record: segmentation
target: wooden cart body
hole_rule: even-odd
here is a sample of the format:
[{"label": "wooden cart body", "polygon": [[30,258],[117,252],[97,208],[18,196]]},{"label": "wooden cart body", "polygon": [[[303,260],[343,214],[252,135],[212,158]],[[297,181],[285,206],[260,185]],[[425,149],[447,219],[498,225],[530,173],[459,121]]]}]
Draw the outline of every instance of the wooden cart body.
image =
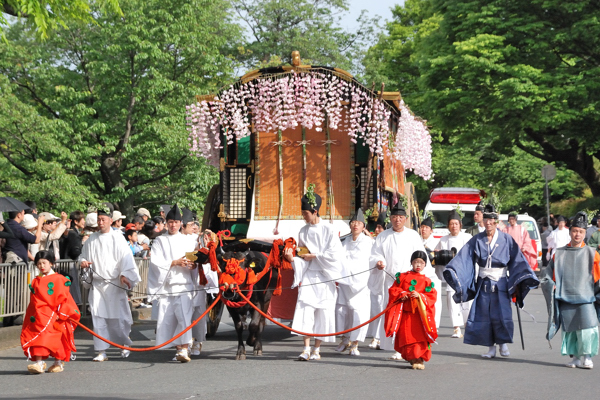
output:
[{"label": "wooden cart body", "polygon": [[[322,198],[320,217],[331,223],[341,236],[349,233],[348,221],[361,205],[373,223],[380,213],[388,211],[398,200],[404,202],[410,217],[408,227],[418,222],[418,212],[412,185],[405,185],[405,170],[401,162],[392,155],[392,148],[398,131],[402,100],[399,92],[376,92],[363,87],[348,73],[338,69],[323,67],[298,66],[294,67],[278,67],[252,71],[240,78],[238,86],[261,79],[285,79],[302,74],[328,74],[362,90],[385,107],[388,118],[385,122],[389,136],[386,142],[376,144],[381,150],[375,156],[363,138],[350,134],[349,114],[353,112],[351,98],[341,99],[337,124],[332,124],[326,111],[321,126],[306,127],[300,124],[282,129],[264,130],[257,126],[251,107],[244,107],[244,117],[248,124],[248,133],[243,137],[228,135],[226,122],[219,127],[221,145],[218,153],[219,185],[212,190],[207,201],[202,229],[229,230],[235,238],[250,238],[271,241],[276,238],[297,237],[299,230],[305,223],[301,215],[300,200],[309,184],[315,184],[315,190]],[[198,103],[219,101],[219,96],[198,96]],[[362,120],[368,122],[373,116],[363,111]],[[227,95],[232,96],[237,86],[233,85]],[[224,109],[224,116],[230,110]]]}]

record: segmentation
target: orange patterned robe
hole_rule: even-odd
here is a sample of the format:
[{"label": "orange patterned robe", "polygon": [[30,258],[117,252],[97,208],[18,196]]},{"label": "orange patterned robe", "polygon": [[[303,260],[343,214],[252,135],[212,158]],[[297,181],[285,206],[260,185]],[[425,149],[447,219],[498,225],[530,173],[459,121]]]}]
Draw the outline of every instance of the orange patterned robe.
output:
[{"label": "orange patterned robe", "polygon": [[76,351],[73,334],[76,325],[68,319],[70,318],[79,322],[80,316],[79,310],[69,291],[70,280],[62,275],[56,273],[49,275],[35,277],[29,287],[31,291],[30,302],[26,312],[21,334],[21,342],[24,353],[30,359],[40,356],[43,360],[50,356],[63,361],[69,361],[71,352]]},{"label": "orange patterned robe", "polygon": [[406,295],[410,295],[411,290],[419,293],[419,298],[409,298],[398,303],[385,313],[385,333],[389,337],[395,334],[394,348],[404,359],[409,361],[421,358],[425,361],[429,361],[431,357],[430,344],[435,342],[437,338],[437,331],[435,321],[435,304],[437,293],[431,280],[422,274],[411,271],[397,275],[395,282],[389,290],[389,305]]}]

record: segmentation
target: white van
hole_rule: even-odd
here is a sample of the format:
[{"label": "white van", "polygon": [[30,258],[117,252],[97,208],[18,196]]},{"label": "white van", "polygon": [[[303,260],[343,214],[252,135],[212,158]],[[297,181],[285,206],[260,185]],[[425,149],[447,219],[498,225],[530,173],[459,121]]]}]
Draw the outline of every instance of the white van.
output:
[{"label": "white van", "polygon": [[478,189],[470,188],[448,187],[433,189],[430,194],[430,198],[424,210],[424,216],[431,212],[434,217],[433,232],[434,238],[438,239],[450,233],[447,227],[448,216],[452,210],[456,209],[458,204],[463,215],[463,231],[475,224],[473,217],[476,206],[486,194]]},{"label": "white van", "polygon": [[[538,226],[536,220],[527,214],[518,214],[517,219],[517,224],[525,226],[528,232],[530,238],[532,242],[532,246],[537,253],[538,269],[542,268],[542,252],[541,237]],[[504,225],[508,225],[508,214],[500,214],[499,219]]]}]

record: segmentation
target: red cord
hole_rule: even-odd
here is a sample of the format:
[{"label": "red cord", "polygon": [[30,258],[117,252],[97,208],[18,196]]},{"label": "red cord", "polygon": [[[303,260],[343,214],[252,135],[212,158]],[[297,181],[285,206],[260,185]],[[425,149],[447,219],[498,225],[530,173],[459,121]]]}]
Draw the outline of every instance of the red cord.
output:
[{"label": "red cord", "polygon": [[396,305],[396,302],[390,303],[387,308],[369,320],[355,327],[339,332],[332,333],[328,334],[317,334],[301,332],[291,328],[273,319],[265,313],[252,303],[249,300],[242,292],[238,290],[238,292],[243,299],[248,302],[248,304],[257,311],[263,316],[267,319],[281,327],[297,334],[305,336],[317,337],[336,336],[344,334],[353,331],[362,327],[372,322],[380,317],[387,312],[391,308]]},{"label": "red cord", "polygon": [[140,352],[151,351],[159,349],[172,342],[181,336],[188,331],[195,325],[203,318],[208,314],[208,313],[220,300],[221,295],[219,294],[215,299],[212,304],[208,307],[204,313],[189,326],[181,332],[171,339],[159,345],[151,347],[141,348],[134,348],[121,345],[115,343],[99,335],[92,330],[87,327],[79,322],[69,318],[70,321],[75,323],[83,329],[99,339],[115,347],[122,349],[136,352]]}]

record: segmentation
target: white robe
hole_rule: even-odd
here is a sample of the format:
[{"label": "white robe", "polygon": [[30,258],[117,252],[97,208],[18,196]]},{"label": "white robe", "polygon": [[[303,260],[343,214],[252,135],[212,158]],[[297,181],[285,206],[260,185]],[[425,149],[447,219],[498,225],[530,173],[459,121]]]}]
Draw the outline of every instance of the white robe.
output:
[{"label": "white robe", "polygon": [[552,248],[552,252],[547,256],[549,260],[554,254],[557,248],[563,247],[567,245],[571,240],[569,230],[569,228],[565,227],[566,228],[553,230],[547,239],[548,248]]},{"label": "white robe", "polygon": [[[472,302],[472,301],[460,304],[455,303],[452,297],[455,292],[448,284],[446,287],[447,307],[449,311],[451,319],[451,323],[453,327],[463,327],[466,322]],[[464,232],[460,232],[455,236],[449,234],[441,238],[435,249],[436,251],[443,250],[450,250],[455,247],[457,253],[473,236]],[[436,266],[435,269],[439,279],[443,280],[442,273],[446,266]],[[440,307],[439,306],[441,312],[441,303],[439,303]]]},{"label": "white robe", "polygon": [[[291,328],[308,333],[335,333],[335,312],[336,288],[334,280],[338,280],[345,275],[342,262],[345,258],[345,251],[337,234],[333,229],[332,225],[322,219],[316,224],[307,224],[300,229],[298,245],[307,247],[311,254],[316,255],[315,259],[307,261],[299,257],[295,257],[292,264],[294,269],[294,282],[293,287],[299,286],[297,303]],[[319,338],[326,342],[336,341],[334,337],[328,336]]]},{"label": "white robe", "polygon": [[[384,298],[383,305],[387,307],[389,299],[389,289],[394,282],[396,273],[403,273],[412,269],[410,259],[414,251],[420,250],[425,251],[420,235],[415,231],[405,227],[402,232],[396,232],[391,228],[386,230],[377,236],[376,240],[371,252],[370,261],[371,275],[369,279],[369,287],[371,291],[378,293],[382,293]],[[439,288],[441,283],[428,259],[427,264],[422,273],[433,281],[435,287]],[[382,323],[380,331],[381,348],[385,350],[394,350],[393,341],[393,337],[386,337]],[[385,267],[383,271],[373,267],[375,267],[378,261],[383,261]],[[439,294],[436,303],[436,310],[439,306]],[[436,311],[436,326],[439,322]]]},{"label": "white robe", "polygon": [[[128,338],[133,321],[126,291],[120,281],[121,276],[126,277],[134,287],[141,279],[130,248],[122,233],[111,229],[108,233],[94,232],[84,244],[78,261],[87,261],[92,263],[88,273],[92,281],[92,287],[90,291],[88,300],[94,323],[95,332],[103,335],[108,335],[107,339],[121,344],[131,345],[130,341],[120,343],[124,338]],[[104,350],[110,346],[95,338],[95,350]],[[116,334],[117,330],[121,334]]]},{"label": "white robe", "polygon": [[[192,321],[193,321],[200,317],[206,310],[207,298],[207,294],[211,293],[215,294],[219,292],[218,285],[218,275],[216,271],[212,271],[209,263],[208,263],[201,266],[207,279],[207,283],[206,286],[199,284],[199,271],[195,269],[191,271],[192,277],[195,287],[195,291],[193,295],[193,310]],[[195,341],[202,342],[206,340],[207,324],[207,318],[205,317],[192,328],[192,334]]]},{"label": "white robe", "polygon": [[[359,325],[365,322],[369,319],[370,309],[370,292],[368,288],[369,271],[369,261],[371,249],[375,241],[364,234],[360,234],[358,238],[354,241],[351,236],[346,239],[343,245],[346,251],[346,258],[345,263],[346,269],[351,276],[345,283],[339,283],[338,288],[338,294],[336,308],[336,330],[339,331],[348,329]],[[367,325],[344,335],[350,338],[350,341],[364,341],[369,326]]]},{"label": "white robe", "polygon": [[422,240],[424,247],[428,248],[433,251],[439,242],[440,239],[436,239],[432,233],[427,239],[422,239]]},{"label": "white robe", "polygon": [[[150,300],[157,299],[158,315],[156,338],[156,345],[160,344],[168,340],[186,328],[191,324],[193,312],[193,296],[195,287],[191,269],[179,266],[171,267],[172,261],[185,257],[185,253],[193,251],[195,247],[194,239],[179,232],[173,235],[164,234],[156,238],[152,245],[148,277],[148,291]],[[187,331],[184,335],[165,347],[186,344],[192,340],[192,331]]]}]

